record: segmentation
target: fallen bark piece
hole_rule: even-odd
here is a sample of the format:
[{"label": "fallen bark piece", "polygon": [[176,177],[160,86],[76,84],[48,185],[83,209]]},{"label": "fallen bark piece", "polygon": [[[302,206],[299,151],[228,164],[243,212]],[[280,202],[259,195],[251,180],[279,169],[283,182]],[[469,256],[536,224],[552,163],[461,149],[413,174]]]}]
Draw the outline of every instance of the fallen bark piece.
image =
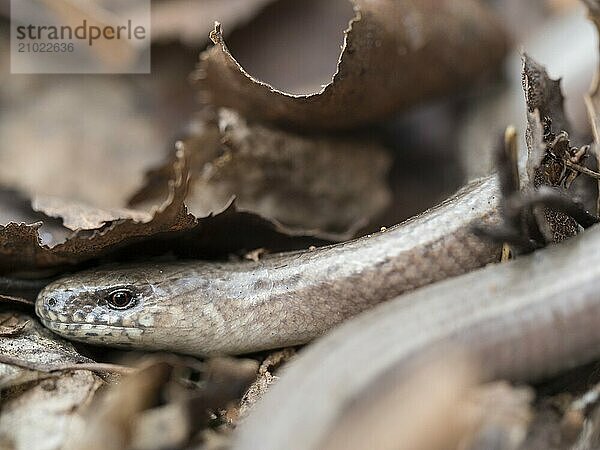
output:
[{"label": "fallen bark piece", "polygon": [[336,72],[331,82],[319,91],[306,95],[294,95],[280,90],[252,77],[235,59],[226,46],[219,23],[210,35],[215,45],[201,54],[198,68],[194,75],[204,101],[212,105],[230,107],[237,110],[245,117],[305,129],[344,129],[371,122],[430,98],[451,92],[458,86],[465,84],[497,66],[507,51],[506,36],[496,20],[481,3],[473,0],[429,0],[425,1],[403,0],[353,0],[355,15],[345,33],[345,39]]}]

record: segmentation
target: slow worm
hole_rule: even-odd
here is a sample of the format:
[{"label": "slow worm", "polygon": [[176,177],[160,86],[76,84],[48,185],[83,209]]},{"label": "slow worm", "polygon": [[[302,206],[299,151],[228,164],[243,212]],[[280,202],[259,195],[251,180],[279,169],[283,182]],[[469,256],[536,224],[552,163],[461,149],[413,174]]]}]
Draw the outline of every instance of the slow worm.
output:
[{"label": "slow worm", "polygon": [[472,233],[473,224],[494,224],[499,220],[497,182],[494,175],[470,183],[449,199],[424,213],[390,229],[352,241],[314,250],[268,256],[257,262],[235,262],[225,263],[190,261],[167,264],[151,264],[97,269],[68,276],[50,284],[38,296],[36,310],[44,325],[67,338],[104,345],[126,346],[143,349],[166,350],[198,355],[219,353],[236,354],[305,343],[321,335],[344,320],[381,302],[422,286],[465,273],[499,259],[499,245],[481,239]]},{"label": "slow worm", "polygon": [[385,303],[345,323],[309,347],[285,369],[280,379],[265,396],[238,431],[235,449],[277,450],[283,448],[301,450],[322,448],[329,432],[358,397],[363,395],[383,377],[394,376],[400,384],[407,370],[426,354],[444,355],[443,349],[451,348],[465,351],[479,361],[485,380],[506,379],[517,381],[534,381],[600,357],[600,226],[596,225],[578,236],[508,263],[492,265],[415,291]]}]

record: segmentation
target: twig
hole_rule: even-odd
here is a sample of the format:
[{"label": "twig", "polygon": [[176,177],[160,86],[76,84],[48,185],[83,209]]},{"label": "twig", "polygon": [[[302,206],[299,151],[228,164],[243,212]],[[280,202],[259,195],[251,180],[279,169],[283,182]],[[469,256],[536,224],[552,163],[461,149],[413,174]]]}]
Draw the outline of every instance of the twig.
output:
[{"label": "twig", "polygon": [[115,364],[103,363],[84,363],[62,364],[52,365],[42,364],[34,362],[21,360],[7,355],[0,355],[0,363],[8,364],[30,370],[45,372],[80,370],[86,370],[94,372],[114,373],[124,375],[128,375],[137,371],[138,369]]}]

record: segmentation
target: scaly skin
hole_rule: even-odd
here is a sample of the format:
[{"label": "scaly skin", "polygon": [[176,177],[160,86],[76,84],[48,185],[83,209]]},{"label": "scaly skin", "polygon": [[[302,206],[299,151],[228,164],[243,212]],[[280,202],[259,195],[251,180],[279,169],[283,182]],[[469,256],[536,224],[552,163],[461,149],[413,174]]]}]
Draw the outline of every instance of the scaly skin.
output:
[{"label": "scaly skin", "polygon": [[[220,353],[235,354],[306,343],[348,318],[386,300],[424,285],[465,273],[499,259],[500,247],[477,237],[472,233],[472,225],[498,222],[497,183],[492,176],[471,183],[440,205],[386,231],[352,241],[315,250],[269,256],[258,262],[221,263],[192,261],[169,264],[153,264],[97,269],[73,275],[50,284],[40,293],[36,305],[37,314],[48,328],[68,338],[97,344],[172,351],[196,355]],[[106,296],[117,288],[128,288],[134,293],[134,305],[122,311],[107,306]]]},{"label": "scaly skin", "polygon": [[240,428],[233,446],[235,450],[255,449],[274,450],[285,448],[308,450],[323,448],[328,434],[356,401],[367,396],[380,379],[393,380],[401,384],[412,367],[427,355],[442,358],[448,348],[465,352],[479,362],[485,380],[504,379],[519,382],[530,382],[600,358],[600,224],[578,236],[510,262],[491,266],[423,288],[381,305],[349,321],[309,347],[285,369],[280,379],[267,393]]}]

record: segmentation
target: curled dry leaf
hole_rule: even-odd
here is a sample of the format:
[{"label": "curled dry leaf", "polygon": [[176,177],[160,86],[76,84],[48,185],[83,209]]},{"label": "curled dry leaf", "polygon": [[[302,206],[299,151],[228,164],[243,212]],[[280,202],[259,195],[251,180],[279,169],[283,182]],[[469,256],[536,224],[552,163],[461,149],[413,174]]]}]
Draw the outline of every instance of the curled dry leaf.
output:
[{"label": "curled dry leaf", "polygon": [[33,209],[44,214],[49,217],[60,219],[65,227],[73,231],[99,229],[109,222],[113,222],[127,218],[140,222],[148,222],[152,220],[150,212],[123,208],[103,209],[83,203],[70,200],[59,197],[45,196],[36,196],[31,203]]},{"label": "curled dry leaf", "polygon": [[330,83],[319,91],[306,95],[289,94],[256,79],[238,64],[227,48],[219,24],[210,35],[215,45],[202,54],[200,63],[194,77],[201,92],[201,99],[212,105],[230,107],[253,120],[273,122],[304,129],[344,129],[371,122],[426,99],[449,92],[499,65],[507,49],[505,33],[482,3],[474,0],[429,0],[425,1],[405,0],[353,0],[355,15],[345,33],[345,38],[336,73]]},{"label": "curled dry leaf", "polygon": [[[110,211],[106,212],[105,222],[102,227],[89,231],[85,229],[89,223],[87,216],[76,218],[75,213],[81,213],[84,209],[78,209],[67,214],[68,207],[63,207],[62,214],[66,215],[69,225],[81,229],[66,241],[52,247],[41,244],[39,234],[40,222],[32,225],[12,223],[0,227],[0,271],[29,270],[73,264],[102,255],[108,251],[157,234],[167,232],[176,232],[192,228],[196,225],[196,220],[187,210],[183,202],[187,192],[188,172],[184,150],[180,148],[177,153],[174,168],[174,177],[169,183],[168,198],[141,221],[136,218],[127,217],[116,220]],[[50,213],[57,213],[55,208]],[[102,220],[96,219],[98,223]]]},{"label": "curled dry leaf", "polygon": [[[204,217],[224,210],[234,197],[238,211],[252,212],[282,224],[294,234],[304,233],[341,239],[348,238],[377,215],[389,204],[390,194],[386,184],[390,158],[382,146],[370,139],[317,136],[305,136],[248,123],[232,110],[220,109],[217,119],[199,124],[197,133],[188,146],[190,152],[192,181],[186,204],[191,212],[198,217]],[[150,174],[146,186],[132,199],[135,205],[162,196],[159,188],[168,172],[164,166]]]},{"label": "curled dry leaf", "polygon": [[[161,123],[156,111],[166,107],[163,102],[159,108],[157,83],[153,86],[145,87],[131,78],[70,76],[61,78],[60,84],[52,76],[27,76],[9,77],[0,86],[0,103],[2,107],[0,154],[0,184],[20,190],[31,197],[40,194],[69,198],[107,208],[124,205],[126,199],[139,186],[145,170],[159,161],[172,124]],[[154,107],[154,111],[143,110],[142,103],[148,109]],[[0,33],[0,41],[5,37]]]},{"label": "curled dry leaf", "polygon": [[[70,267],[95,258],[120,261],[131,256],[150,255],[173,253],[183,257],[222,257],[232,252],[263,247],[273,250],[299,249],[331,242],[297,232],[292,232],[277,223],[250,212],[237,211],[231,200],[221,205],[219,210],[199,218],[190,213],[184,203],[188,191],[190,162],[199,155],[194,152],[190,155],[188,149],[194,142],[193,138],[188,144],[180,143],[172,161],[159,171],[157,183],[149,186],[149,191],[157,194],[163,202],[153,197],[150,210],[116,209],[103,209],[90,207],[76,202],[40,197],[34,201],[34,207],[48,219],[44,223],[62,220],[69,227],[61,226],[61,230],[76,230],[61,242],[50,245],[41,242],[42,222],[30,224],[12,222],[0,227],[0,272],[42,275],[46,272]],[[212,151],[218,151],[218,147],[209,147]],[[56,242],[54,237],[45,241]]]}]

